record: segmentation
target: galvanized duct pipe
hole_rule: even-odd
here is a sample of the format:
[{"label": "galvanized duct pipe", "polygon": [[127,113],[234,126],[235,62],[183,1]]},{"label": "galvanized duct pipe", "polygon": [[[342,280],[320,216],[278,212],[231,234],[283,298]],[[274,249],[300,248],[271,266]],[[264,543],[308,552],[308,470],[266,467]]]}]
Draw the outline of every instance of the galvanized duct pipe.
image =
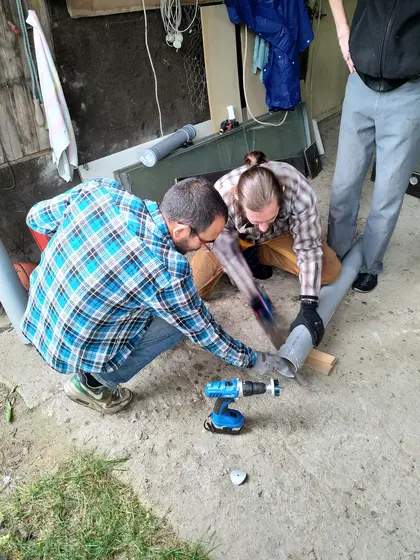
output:
[{"label": "galvanized duct pipe", "polygon": [[[332,284],[326,286],[321,289],[318,308],[318,312],[322,319],[326,327],[336,310],[338,306],[348,291],[359,272],[363,262],[362,245],[362,235],[360,235],[345,258],[342,263],[342,270],[338,279]],[[279,350],[279,355],[285,360],[285,364],[294,372],[297,372],[303,365],[310,352],[313,347],[311,335],[305,326],[300,325],[291,332],[285,343]]]},{"label": "galvanized duct pipe", "polygon": [[148,167],[152,167],[161,159],[171,152],[194,139],[196,135],[196,131],[193,125],[187,124],[168,137],[142,152],[140,159],[141,163]]},{"label": "galvanized duct pipe", "polygon": [[0,302],[18,335],[22,343],[29,344],[29,342],[23,335],[20,328],[20,324],[28,302],[28,295],[21,283],[3,244],[0,239]]}]

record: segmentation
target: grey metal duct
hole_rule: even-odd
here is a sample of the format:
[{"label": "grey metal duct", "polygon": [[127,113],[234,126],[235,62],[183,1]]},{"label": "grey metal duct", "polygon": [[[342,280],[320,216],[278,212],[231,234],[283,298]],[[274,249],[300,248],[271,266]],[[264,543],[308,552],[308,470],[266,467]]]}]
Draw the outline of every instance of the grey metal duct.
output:
[{"label": "grey metal duct", "polygon": [[[361,268],[363,260],[362,243],[363,236],[361,234],[357,239],[352,248],[345,258],[342,263],[342,270],[338,279],[332,284],[326,286],[321,289],[318,308],[318,312],[322,319],[326,327],[336,310],[338,306],[348,291]],[[279,354],[285,361],[285,367],[289,367],[293,372],[297,372],[304,364],[313,346],[311,336],[307,328],[301,325],[292,330],[285,343],[279,350]]]},{"label": "grey metal duct", "polygon": [[3,307],[19,337],[22,343],[29,344],[29,342],[23,335],[20,328],[20,324],[28,302],[28,296],[26,291],[22,285],[14,268],[3,244],[0,239],[0,301]]},{"label": "grey metal duct", "polygon": [[196,131],[193,125],[187,124],[168,137],[142,152],[140,159],[141,163],[147,167],[152,167],[161,159],[171,152],[194,139],[196,135]]}]

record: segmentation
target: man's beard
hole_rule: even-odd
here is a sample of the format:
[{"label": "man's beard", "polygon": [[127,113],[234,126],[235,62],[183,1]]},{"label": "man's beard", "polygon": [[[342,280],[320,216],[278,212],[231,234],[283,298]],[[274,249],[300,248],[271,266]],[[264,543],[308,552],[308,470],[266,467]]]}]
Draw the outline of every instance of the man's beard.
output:
[{"label": "man's beard", "polygon": [[191,250],[188,246],[187,242],[185,241],[183,242],[175,243],[176,250],[181,254],[184,255],[191,251]]}]

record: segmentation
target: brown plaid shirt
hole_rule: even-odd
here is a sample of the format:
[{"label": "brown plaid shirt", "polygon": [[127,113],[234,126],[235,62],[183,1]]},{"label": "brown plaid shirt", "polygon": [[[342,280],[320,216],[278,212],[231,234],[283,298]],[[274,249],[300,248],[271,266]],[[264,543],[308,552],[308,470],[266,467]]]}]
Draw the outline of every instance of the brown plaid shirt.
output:
[{"label": "brown plaid shirt", "polygon": [[220,193],[228,207],[229,213],[229,219],[223,231],[218,237],[214,245],[214,252],[228,274],[236,284],[246,295],[251,296],[255,294],[256,286],[250,270],[241,252],[238,241],[238,237],[255,245],[259,245],[290,231],[294,240],[293,248],[296,254],[298,267],[300,271],[301,295],[310,296],[318,296],[320,291],[323,255],[321,233],[321,225],[314,192],[306,180],[295,168],[288,164],[271,161],[263,165],[273,171],[284,188],[284,204],[275,221],[267,232],[261,232],[258,227],[252,225],[238,210],[233,197],[233,190],[236,186],[240,176],[248,167],[243,166],[230,172],[216,182],[215,187]]}]

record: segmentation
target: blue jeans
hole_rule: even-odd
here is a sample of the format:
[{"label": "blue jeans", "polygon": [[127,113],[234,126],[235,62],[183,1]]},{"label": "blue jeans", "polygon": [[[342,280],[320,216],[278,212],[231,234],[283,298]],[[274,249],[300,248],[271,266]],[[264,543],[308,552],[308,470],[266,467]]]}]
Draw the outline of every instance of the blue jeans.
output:
[{"label": "blue jeans", "polygon": [[138,373],[155,358],[162,353],[176,346],[184,337],[180,331],[162,319],[155,317],[146,332],[138,347],[134,349],[125,362],[120,368],[110,373],[101,375],[95,373],[93,376],[97,381],[110,388],[114,389],[118,384],[127,382]]},{"label": "blue jeans", "polygon": [[376,92],[367,87],[356,72],[349,76],[342,113],[336,166],[331,195],[328,237],[328,244],[341,260],[352,246],[356,230],[362,187],[376,145],[376,177],[370,211],[364,230],[363,247],[364,261],[360,272],[378,274],[383,270],[383,258],[396,225],[410,177],[420,155],[420,80],[410,81],[395,90],[387,92]]}]

